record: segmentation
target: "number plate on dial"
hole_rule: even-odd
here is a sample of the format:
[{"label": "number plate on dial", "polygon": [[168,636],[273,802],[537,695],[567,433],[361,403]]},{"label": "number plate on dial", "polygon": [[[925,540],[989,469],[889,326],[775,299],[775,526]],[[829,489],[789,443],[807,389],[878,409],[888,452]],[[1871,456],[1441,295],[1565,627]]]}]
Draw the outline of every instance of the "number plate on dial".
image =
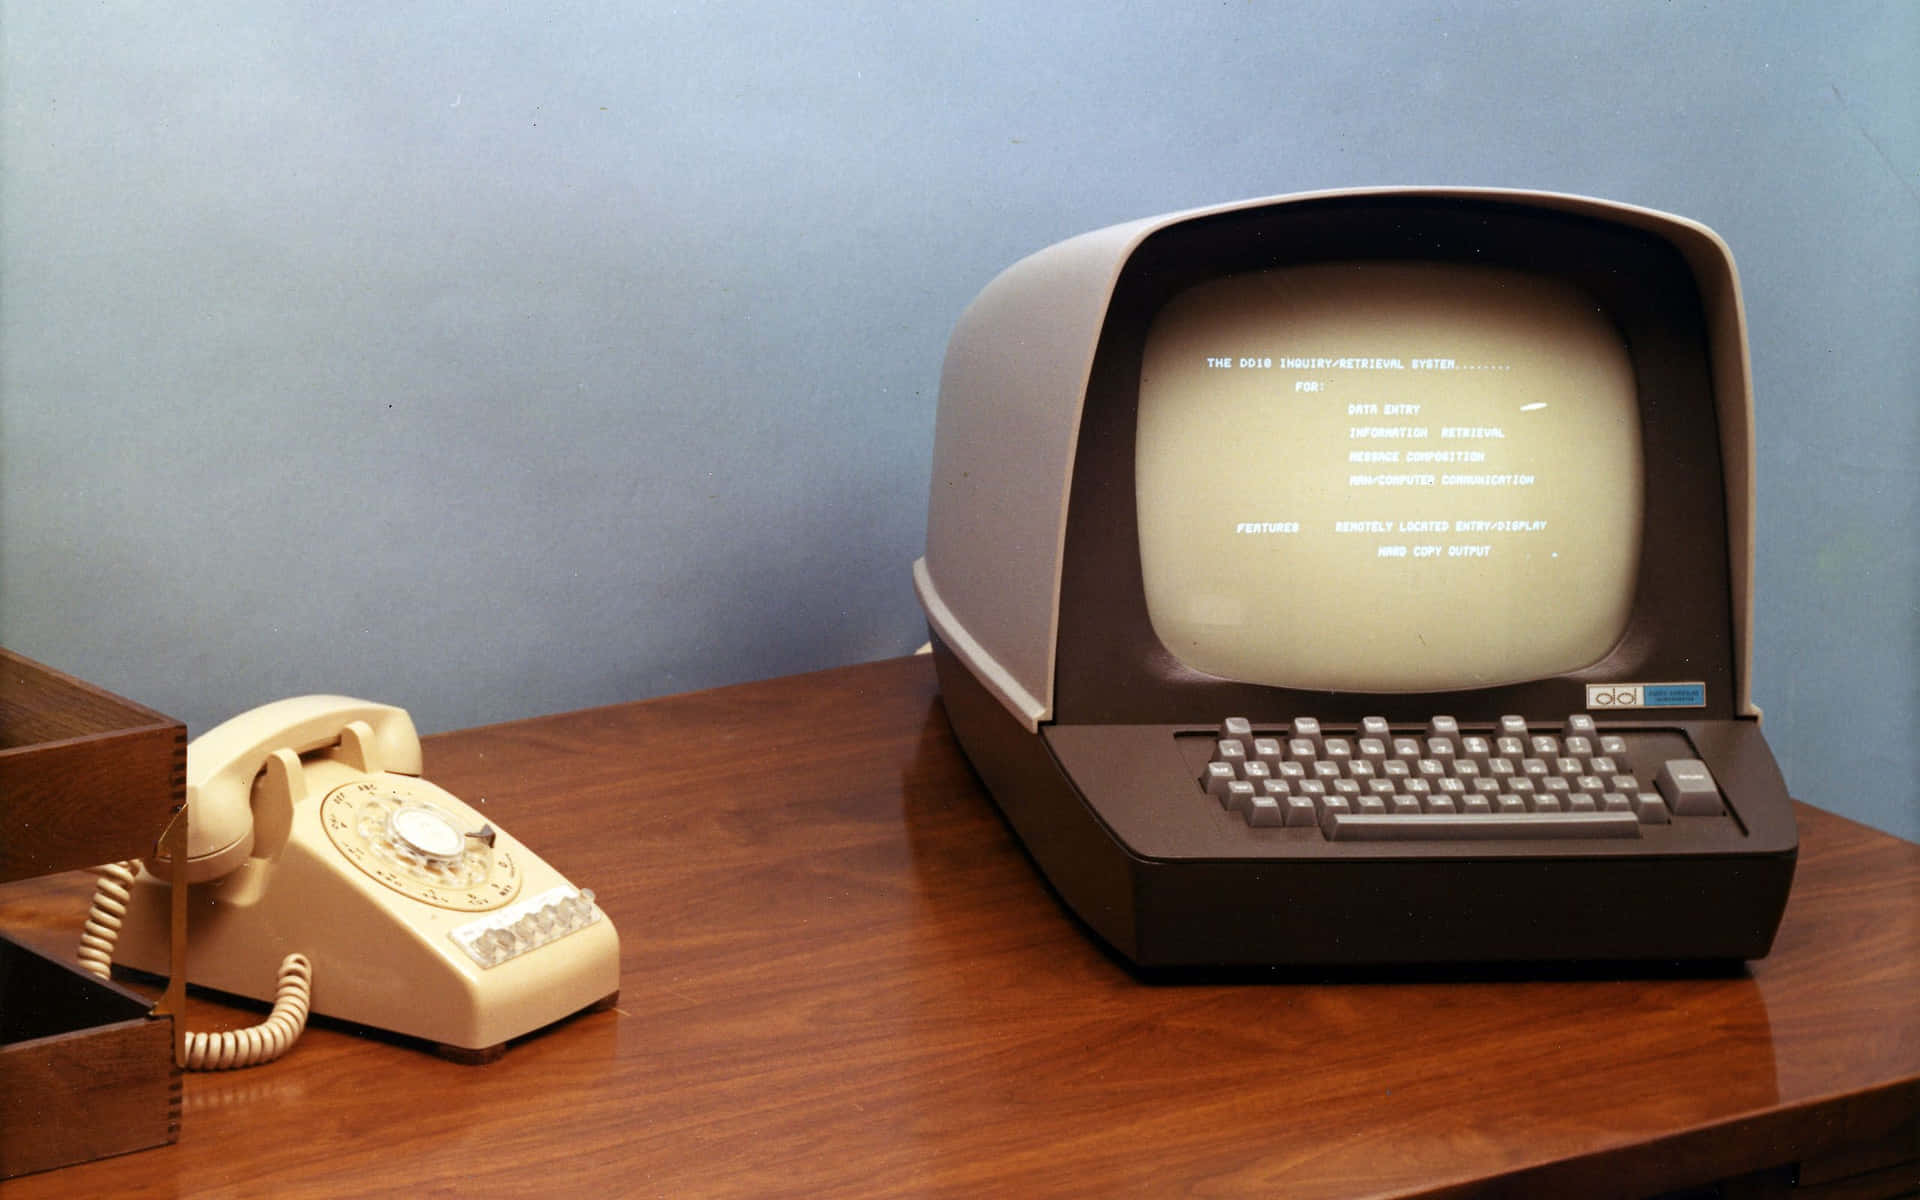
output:
[{"label": "number plate on dial", "polygon": [[320,818],[327,835],[346,858],[378,882],[411,898],[452,910],[476,912],[494,909],[511,902],[520,889],[521,879],[509,850],[471,835],[483,824],[461,805],[447,803],[446,793],[429,783],[401,775],[347,784],[329,793],[321,803]]}]

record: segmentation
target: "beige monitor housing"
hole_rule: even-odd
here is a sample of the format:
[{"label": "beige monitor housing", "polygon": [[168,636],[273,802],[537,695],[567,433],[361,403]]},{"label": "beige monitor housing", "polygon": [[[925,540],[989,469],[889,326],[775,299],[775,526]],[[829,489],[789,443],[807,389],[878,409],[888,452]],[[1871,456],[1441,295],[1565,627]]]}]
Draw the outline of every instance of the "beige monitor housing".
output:
[{"label": "beige monitor housing", "polygon": [[[1571,195],[1497,189],[1391,188],[1307,193],[1199,209],[1117,225],[1067,240],[1018,262],[992,281],[965,313],[953,334],[942,374],[925,557],[914,565],[915,587],[935,635],[1029,733],[1055,718],[1069,506],[1088,420],[1095,362],[1119,281],[1142,245],[1223,219],[1264,220],[1268,238],[1284,239],[1289,214],[1400,205],[1559,217],[1645,236],[1677,253],[1695,282],[1707,339],[1724,496],[1732,677],[1725,698],[1731,715],[1757,715],[1748,692],[1752,510],[1750,393],[1744,322],[1734,262],[1722,239],[1701,224],[1643,208]],[[1559,671],[1601,659],[1625,618],[1609,627],[1605,618],[1572,636],[1572,644],[1516,660],[1513,671]],[[1615,607],[1630,605],[1631,571],[1617,570],[1629,547],[1599,560],[1580,587],[1613,585]],[[1162,506],[1143,503],[1138,534],[1142,554],[1178,553],[1185,536],[1153,526]],[[1279,249],[1282,291],[1297,290],[1304,273],[1327,269],[1311,245]],[[1301,687],[1368,690],[1374,680],[1344,677],[1321,662],[1298,668]],[[1388,262],[1359,285],[1402,289],[1425,265]],[[1632,537],[1643,514],[1628,504],[1608,518],[1614,538]],[[1160,487],[1169,498],[1192,487],[1179,474],[1157,484],[1143,456],[1140,488]],[[1614,456],[1636,459],[1631,424],[1616,426]],[[1591,339],[1576,310],[1551,336]],[[1151,382],[1139,384],[1142,426],[1157,418]],[[1613,407],[1631,416],[1636,398],[1616,380]],[[1168,645],[1170,654],[1205,673],[1209,658]],[[1569,308],[1565,296],[1528,294],[1523,303]],[[1201,284],[1200,291],[1242,286],[1230,278]],[[1166,642],[1168,626],[1155,615],[1155,633]]]}]

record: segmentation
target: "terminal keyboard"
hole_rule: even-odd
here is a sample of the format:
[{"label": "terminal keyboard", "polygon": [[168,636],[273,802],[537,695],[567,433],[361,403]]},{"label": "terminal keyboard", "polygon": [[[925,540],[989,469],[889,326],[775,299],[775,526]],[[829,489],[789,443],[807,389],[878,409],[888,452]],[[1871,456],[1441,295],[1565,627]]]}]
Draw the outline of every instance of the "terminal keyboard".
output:
[{"label": "terminal keyboard", "polygon": [[1551,727],[1506,715],[1489,727],[1464,727],[1450,716],[1436,716],[1420,726],[1394,726],[1382,717],[1367,717],[1354,727],[1324,727],[1314,718],[1297,717],[1281,728],[1257,729],[1244,718],[1227,718],[1214,733],[1198,786],[1251,827],[1316,831],[1326,841],[1425,841],[1640,838],[1645,828],[1680,822],[1732,821],[1717,783],[1683,737],[1602,730],[1589,714],[1578,713]]},{"label": "terminal keyboard", "polygon": [[1577,687],[1549,708],[1506,705],[1430,718],[1443,701],[1393,711],[1330,694],[1322,711],[1228,699],[1163,721],[1053,720],[1030,732],[1011,720],[998,700],[936,644],[943,696],[956,730],[971,731],[974,760],[1003,813],[1065,904],[1129,961],[1143,967],[1392,965],[1477,962],[1744,959],[1765,955],[1780,921],[1798,857],[1793,805],[1756,718],[1690,711],[1581,711]]}]

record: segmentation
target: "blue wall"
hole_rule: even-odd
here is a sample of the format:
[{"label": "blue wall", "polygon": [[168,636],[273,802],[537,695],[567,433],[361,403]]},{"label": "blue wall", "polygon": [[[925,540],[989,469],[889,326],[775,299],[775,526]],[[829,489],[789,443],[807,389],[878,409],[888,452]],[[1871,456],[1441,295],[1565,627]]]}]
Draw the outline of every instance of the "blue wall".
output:
[{"label": "blue wall", "polygon": [[1671,210],[1711,224],[1734,246],[1746,287],[1756,381],[1760,485],[1754,691],[1790,780],[1804,798],[1918,838],[1916,470],[1920,309],[1920,8],[1908,3],[1326,3],[848,5],[412,4],[364,22],[305,4],[0,4],[5,40],[0,242],[0,642],[205,727],[236,710],[295,691],[340,690],[395,701],[435,730],[909,652],[924,637],[907,570],[922,545],[933,405],[945,338],[962,307],[999,268],[1042,244],[1117,220],[1245,196],[1368,183],[1459,183],[1575,191]]}]

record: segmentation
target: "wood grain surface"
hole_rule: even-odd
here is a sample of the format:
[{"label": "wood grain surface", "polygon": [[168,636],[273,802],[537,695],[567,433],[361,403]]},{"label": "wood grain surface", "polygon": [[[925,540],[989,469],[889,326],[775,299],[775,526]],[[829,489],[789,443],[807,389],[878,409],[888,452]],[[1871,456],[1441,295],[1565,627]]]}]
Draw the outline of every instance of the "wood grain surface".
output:
[{"label": "wood grain surface", "polygon": [[[579,884],[595,889],[623,938],[620,1003],[527,1038],[481,1068],[447,1063],[409,1044],[322,1022],[281,1061],[247,1071],[189,1076],[178,1144],[9,1182],[14,1196],[660,1195],[665,1196],[1642,1196],[1799,1162],[1900,1145],[1920,1099],[1920,847],[1802,806],[1800,873],[1771,957],[1719,975],[1540,972],[1138,977],[1101,951],[1049,894],[954,747],[925,658],[909,658],[428,738],[426,774],[497,820]],[[0,927],[53,952],[72,952],[90,883],[70,875],[0,886]],[[188,1008],[191,1025],[248,1023],[259,1014],[201,998]]]},{"label": "wood grain surface", "polygon": [[105,857],[120,858],[148,853],[184,799],[185,724],[0,647],[0,882],[90,866]]}]

